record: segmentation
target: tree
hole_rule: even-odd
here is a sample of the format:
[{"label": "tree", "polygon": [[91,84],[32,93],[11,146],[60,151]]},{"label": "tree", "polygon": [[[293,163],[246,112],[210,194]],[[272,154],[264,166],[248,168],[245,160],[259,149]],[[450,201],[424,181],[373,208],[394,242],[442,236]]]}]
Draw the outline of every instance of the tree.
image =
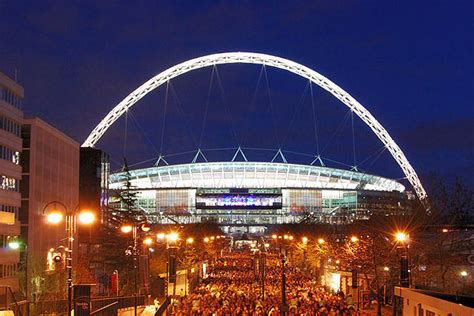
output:
[{"label": "tree", "polygon": [[131,176],[126,159],[124,157],[124,164],[122,169],[124,178],[122,188],[118,190],[112,191],[110,204],[111,220],[117,227],[123,224],[128,224],[137,225],[146,220],[144,212],[137,207],[137,194],[131,182]]}]

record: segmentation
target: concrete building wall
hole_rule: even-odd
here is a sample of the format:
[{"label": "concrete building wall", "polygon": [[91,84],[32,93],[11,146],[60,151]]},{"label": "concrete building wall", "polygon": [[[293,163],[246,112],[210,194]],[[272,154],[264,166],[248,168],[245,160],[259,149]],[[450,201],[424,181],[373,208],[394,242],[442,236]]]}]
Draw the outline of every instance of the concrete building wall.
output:
[{"label": "concrete building wall", "polygon": [[[55,201],[62,203],[72,212],[77,206],[79,198],[79,150],[80,144],[47,123],[38,118],[29,118],[24,120],[23,131],[23,156],[22,163],[23,167],[22,188],[22,213],[25,218],[22,233],[28,241],[28,260],[30,268],[29,277],[35,277],[35,271],[45,271],[47,254],[49,248],[54,248],[67,243],[66,239],[65,221],[55,225],[47,223],[43,211],[48,203]],[[56,209],[63,210],[59,203],[50,205],[46,210]]]},{"label": "concrete building wall", "polygon": [[23,87],[7,76],[0,72],[0,286],[10,286],[14,292],[19,290],[19,283],[16,274],[20,261],[19,250],[13,250],[8,248],[8,240],[20,235],[19,209],[21,205],[21,199],[19,191],[20,181],[21,177],[20,154],[22,147],[22,141],[20,136],[23,117],[23,113],[21,109],[22,101],[24,97],[24,92]]},{"label": "concrete building wall", "polygon": [[401,298],[403,301],[397,314],[398,315],[401,310],[401,315],[422,316],[474,316],[474,308],[469,307],[464,305],[439,298],[422,293],[419,291],[408,288],[395,287],[395,296]]}]

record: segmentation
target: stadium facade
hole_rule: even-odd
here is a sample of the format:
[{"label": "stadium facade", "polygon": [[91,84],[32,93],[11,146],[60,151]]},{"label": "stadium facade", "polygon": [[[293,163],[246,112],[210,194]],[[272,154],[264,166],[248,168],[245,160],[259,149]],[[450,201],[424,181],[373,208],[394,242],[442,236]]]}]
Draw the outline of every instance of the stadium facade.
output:
[{"label": "stadium facade", "polygon": [[157,223],[175,223],[184,224],[204,222],[211,222],[219,224],[225,232],[261,232],[268,226],[278,224],[312,222],[321,223],[346,224],[358,220],[368,219],[372,214],[382,213],[388,216],[410,212],[410,205],[415,196],[406,190],[404,186],[397,181],[365,173],[319,166],[269,162],[230,161],[232,162],[209,162],[159,166],[128,171],[111,174],[109,180],[110,189],[121,190],[128,178],[137,194],[138,207],[146,213],[150,222]]}]

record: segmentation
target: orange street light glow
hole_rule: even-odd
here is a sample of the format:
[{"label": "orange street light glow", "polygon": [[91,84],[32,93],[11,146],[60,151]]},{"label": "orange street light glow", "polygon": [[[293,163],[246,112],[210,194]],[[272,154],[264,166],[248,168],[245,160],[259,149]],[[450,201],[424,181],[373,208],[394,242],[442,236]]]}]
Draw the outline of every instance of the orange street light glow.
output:
[{"label": "orange street light glow", "polygon": [[143,242],[145,245],[149,245],[153,244],[153,239],[150,237],[148,237],[144,239]]},{"label": "orange street light glow", "polygon": [[121,231],[124,233],[130,233],[132,231],[133,227],[130,225],[125,225],[121,226]]},{"label": "orange street light glow", "polygon": [[63,217],[63,215],[62,213],[57,211],[50,212],[52,213],[47,214],[47,219],[48,223],[55,224],[57,224],[62,221]]},{"label": "orange street light glow", "polygon": [[272,237],[272,239],[276,239],[279,237],[275,234],[273,234]]},{"label": "orange street light glow", "polygon": [[172,232],[168,234],[167,237],[168,240],[173,242],[177,241],[179,237],[178,233],[174,232]]},{"label": "orange street light glow", "polygon": [[195,241],[194,240],[192,237],[190,237],[186,239],[186,243],[191,244]]},{"label": "orange street light glow", "polygon": [[352,236],[351,239],[352,242],[357,242],[359,240],[356,236]]},{"label": "orange street light glow", "polygon": [[207,237],[205,237],[204,240],[205,243],[207,243],[211,240]]},{"label": "orange street light glow", "polygon": [[399,242],[404,242],[408,239],[408,235],[406,233],[402,232],[397,232],[395,236],[396,240]]},{"label": "orange street light glow", "polygon": [[308,244],[308,238],[307,237],[303,237],[302,240],[302,242],[306,244],[307,242]]},{"label": "orange street light glow", "polygon": [[318,241],[319,244],[321,244],[325,243],[325,240],[323,238],[319,238]]},{"label": "orange street light glow", "polygon": [[165,239],[165,234],[163,233],[158,233],[157,236],[157,238],[161,240]]},{"label": "orange street light glow", "polygon": [[95,214],[92,212],[88,211],[84,211],[79,214],[79,222],[83,224],[89,224],[93,223],[95,219]]}]

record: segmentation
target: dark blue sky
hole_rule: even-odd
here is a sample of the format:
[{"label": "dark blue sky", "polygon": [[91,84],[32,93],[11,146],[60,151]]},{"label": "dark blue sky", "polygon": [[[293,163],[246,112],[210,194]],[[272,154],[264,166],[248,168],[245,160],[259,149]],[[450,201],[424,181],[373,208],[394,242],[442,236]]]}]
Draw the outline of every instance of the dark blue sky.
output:
[{"label": "dark blue sky", "polygon": [[[0,70],[10,75],[18,68],[18,80],[26,89],[25,111],[27,115],[37,115],[81,142],[108,111],[129,93],[155,74],[182,61],[211,53],[231,51],[248,51],[272,54],[299,62],[325,75],[355,97],[384,125],[422,177],[433,170],[449,178],[460,176],[472,184],[474,154],[473,57],[473,1],[308,1],[304,2],[250,1],[224,1],[220,2],[186,1],[4,1],[0,1]],[[128,123],[127,155],[132,163],[157,156],[160,151],[166,154],[195,150],[200,141],[202,148],[236,147],[238,143],[245,147],[277,148],[280,143],[283,149],[311,154],[316,152],[312,106],[305,80],[279,70],[269,69],[257,88],[261,67],[244,65],[217,66],[210,90],[211,68],[194,72],[171,81],[176,97],[170,90],[163,145],[161,141],[165,88],[160,88],[135,105]],[[323,156],[352,165],[353,161],[351,119],[340,125],[348,109],[315,85],[313,89],[317,113],[320,149],[324,147]],[[373,165],[370,159],[382,145],[359,119],[355,117],[356,163],[369,172],[396,178],[404,176],[386,152]],[[113,161],[120,161],[123,149],[124,120],[119,120],[109,131],[98,146],[112,153]],[[233,153],[209,152],[213,159],[224,159]],[[255,159],[271,159],[272,152],[253,153]],[[201,128],[207,102],[209,106],[205,129]],[[302,163],[310,157],[287,157]],[[339,124],[342,132],[331,137]],[[190,155],[176,159],[191,159]]]}]

